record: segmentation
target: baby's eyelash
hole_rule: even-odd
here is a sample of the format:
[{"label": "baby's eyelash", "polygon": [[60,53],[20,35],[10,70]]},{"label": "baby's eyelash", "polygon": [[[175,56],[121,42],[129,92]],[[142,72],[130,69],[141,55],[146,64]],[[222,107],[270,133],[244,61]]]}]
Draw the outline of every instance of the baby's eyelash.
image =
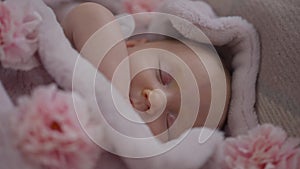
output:
[{"label": "baby's eyelash", "polygon": [[158,78],[161,83],[161,84],[166,85],[167,85],[173,80],[172,76],[167,73],[161,69],[161,65],[159,60],[159,64],[158,77],[160,78]]},{"label": "baby's eyelash", "polygon": [[156,76],[159,82],[162,83],[161,74],[161,68],[160,59],[159,62],[159,66],[156,72]]}]

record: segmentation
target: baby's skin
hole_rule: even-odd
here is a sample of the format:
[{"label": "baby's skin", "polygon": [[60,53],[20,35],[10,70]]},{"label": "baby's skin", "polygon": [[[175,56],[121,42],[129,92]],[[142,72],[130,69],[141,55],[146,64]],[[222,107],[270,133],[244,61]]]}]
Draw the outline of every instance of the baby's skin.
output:
[{"label": "baby's skin", "polygon": [[[130,88],[127,94],[134,109],[139,113],[154,135],[157,135],[167,131],[167,136],[160,139],[166,141],[176,138],[183,132],[190,127],[199,127],[203,126],[210,127],[217,126],[221,127],[224,123],[226,117],[230,96],[230,78],[226,70],[224,71],[222,64],[218,64],[216,57],[210,57],[215,54],[210,48],[204,45],[189,42],[189,46],[192,45],[197,49],[197,53],[201,53],[209,62],[211,67],[215,68],[211,76],[209,75],[204,65],[194,51],[181,42],[169,39],[149,42],[144,39],[121,41],[114,46],[105,56],[99,65],[99,56],[91,54],[100,49],[92,47],[82,52],[84,45],[93,34],[107,24],[115,20],[114,15],[107,9],[99,4],[91,3],[83,3],[70,11],[63,20],[62,24],[65,34],[72,44],[74,48],[81,52],[83,56],[110,80],[112,80],[114,72],[123,59],[129,57],[129,66],[131,77]],[[214,116],[222,118],[216,118],[212,121],[206,121],[210,109],[212,96],[210,78],[219,78],[226,73],[226,85],[219,86],[225,89],[227,94],[224,99],[220,99],[220,104],[226,102],[222,112],[219,112]],[[118,22],[113,22],[109,29],[105,30],[100,39],[94,38],[97,44],[102,44],[106,40],[122,39],[122,34]],[[175,59],[167,59],[161,56],[167,53],[172,53],[183,61],[189,68],[193,76],[189,78],[184,67]],[[184,97],[184,93],[188,96],[197,95],[201,96],[201,101],[198,105],[195,115],[191,114],[194,101],[194,97]],[[138,52],[144,50],[148,57],[139,57]],[[195,80],[197,85],[197,90],[188,86]],[[180,111],[183,96],[185,99],[183,103],[186,109]],[[144,49],[161,49],[153,52]],[[180,83],[185,83],[184,87],[180,87]],[[158,117],[150,121],[151,117]],[[138,70],[149,67],[142,71]],[[192,126],[188,123],[192,121]]]}]

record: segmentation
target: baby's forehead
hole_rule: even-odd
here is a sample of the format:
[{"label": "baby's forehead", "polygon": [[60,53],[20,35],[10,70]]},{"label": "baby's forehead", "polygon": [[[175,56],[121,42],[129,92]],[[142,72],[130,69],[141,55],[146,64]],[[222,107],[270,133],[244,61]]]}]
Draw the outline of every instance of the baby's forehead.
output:
[{"label": "baby's forehead", "polygon": [[135,48],[132,52],[133,53],[140,50],[147,50],[146,54],[150,57],[160,57],[161,61],[161,65],[171,67],[175,67],[175,69],[180,69],[179,65],[182,67],[187,67],[193,71],[194,76],[201,77],[205,76],[207,73],[206,69],[210,66],[210,69],[218,69],[216,70],[222,69],[223,71],[223,66],[219,56],[213,46],[207,44],[197,43],[189,40],[181,39],[183,40],[165,39],[166,40],[154,41],[143,44]]},{"label": "baby's forehead", "polygon": [[202,43],[196,42],[189,40],[183,39],[179,40],[175,40],[173,39],[171,40],[161,41],[159,48],[166,50],[167,50],[172,53],[181,58],[185,59],[185,58],[197,60],[201,59],[203,55],[216,56],[218,57],[218,55],[213,45]]},{"label": "baby's forehead", "polygon": [[[161,46],[166,50],[168,50],[171,54],[172,52],[172,57],[176,57],[181,60],[188,66],[192,69],[195,68],[199,68],[201,67],[205,69],[205,67],[209,66],[213,66],[217,68],[221,68],[223,66],[219,63],[222,63],[215,49],[211,45],[193,42],[194,41],[182,40],[183,41],[175,40],[171,41],[173,42],[164,41],[165,45]],[[196,74],[201,73],[198,71],[193,72]]]},{"label": "baby's forehead", "polygon": [[[188,58],[189,57],[193,59],[201,59],[203,55],[207,55],[212,56],[218,55],[216,51],[212,45],[203,43],[196,42],[188,40],[180,40],[182,41],[177,40],[175,43],[179,44],[180,47],[178,48],[180,53],[181,54],[186,54]],[[188,54],[190,55],[187,55]]]}]

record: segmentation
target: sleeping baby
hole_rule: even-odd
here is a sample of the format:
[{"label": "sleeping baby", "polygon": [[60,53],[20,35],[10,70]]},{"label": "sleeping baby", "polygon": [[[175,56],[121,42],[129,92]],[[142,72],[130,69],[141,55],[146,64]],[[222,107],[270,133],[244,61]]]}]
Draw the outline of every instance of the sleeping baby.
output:
[{"label": "sleeping baby", "polygon": [[[158,17],[152,17],[154,13],[123,15],[124,10],[114,11],[118,15],[114,16],[111,11],[100,5],[92,3],[86,3],[69,7],[62,19],[40,0],[8,0],[1,7],[5,23],[13,23],[20,20],[13,27],[12,32],[22,30],[23,42],[19,50],[12,48],[3,51],[1,56],[17,56],[25,51],[27,46],[33,49],[26,53],[30,60],[40,61],[41,67],[28,72],[24,75],[17,72],[2,69],[1,81],[5,88],[0,83],[0,99],[5,100],[0,110],[2,129],[1,135],[0,154],[4,166],[23,166],[20,168],[79,169],[104,168],[156,169],[207,168],[236,168],[242,166],[271,166],[268,154],[253,164],[253,159],[257,159],[257,145],[269,146],[273,136],[277,139],[278,133],[285,140],[286,134],[272,129],[269,125],[249,131],[248,138],[241,135],[258,125],[254,107],[255,101],[255,85],[259,62],[259,48],[258,37],[252,25],[239,17],[217,17],[208,4],[201,1],[171,0],[163,4],[157,11]],[[16,98],[33,88],[25,89],[33,84],[39,85],[30,96],[22,96],[15,107],[4,90]],[[10,18],[9,12],[24,10],[32,12],[20,18]],[[275,156],[274,165],[284,164],[291,154],[292,146],[284,154],[280,164]],[[224,133],[214,129],[222,129],[226,120],[226,135],[231,137],[224,138]],[[220,58],[211,44],[220,47],[220,53],[224,59]],[[58,89],[53,85],[43,86],[53,81],[62,89]],[[10,66],[18,66],[20,62],[25,66],[22,54],[21,61]],[[12,43],[4,41],[3,49]],[[19,42],[18,36],[11,39]],[[11,31],[5,33],[11,38]],[[14,122],[10,125],[10,116]],[[48,81],[46,74],[52,78]],[[277,143],[284,148],[285,144]],[[226,68],[230,68],[231,76]],[[230,61],[230,67],[225,66]],[[11,114],[7,109],[13,109]],[[61,23],[57,23],[57,16]]]},{"label": "sleeping baby", "polygon": [[[110,49],[99,64],[100,57],[96,54],[99,47],[92,45],[85,47],[88,40],[93,36],[93,41],[97,44],[104,44],[103,41],[109,41],[113,39],[123,39],[123,35],[118,22],[114,22],[115,16],[107,9],[99,4],[91,3],[83,3],[72,9],[64,18],[62,22],[62,26],[67,37],[76,50],[81,51],[82,55],[111,81],[118,67],[123,60],[128,58],[129,62],[130,78],[129,90],[124,97],[128,98],[132,106],[139,114],[148,126],[153,134],[158,137],[161,141],[168,141],[176,138],[186,130],[191,127],[199,127],[203,126],[213,128],[216,126],[220,128],[224,125],[230,98],[230,76],[224,65],[219,61],[219,57],[212,48],[207,45],[186,40],[184,42],[169,37],[158,40],[151,40],[139,35],[135,37],[120,41]],[[223,90],[227,92],[224,96],[216,99],[212,97],[214,92],[218,92]],[[104,30],[100,37],[94,34],[100,29]],[[211,111],[212,107],[220,107],[222,111]],[[195,106],[195,95],[201,96]],[[106,24],[110,24],[109,29],[105,29]],[[196,88],[192,87],[192,82],[195,82]],[[194,109],[196,109],[196,113],[192,114]],[[167,134],[160,136],[165,131]],[[224,83],[221,83],[222,78],[224,79]],[[218,86],[216,89],[211,86]],[[192,76],[187,76],[190,72]],[[209,113],[212,118],[208,118]],[[189,68],[187,69],[182,64]]]}]

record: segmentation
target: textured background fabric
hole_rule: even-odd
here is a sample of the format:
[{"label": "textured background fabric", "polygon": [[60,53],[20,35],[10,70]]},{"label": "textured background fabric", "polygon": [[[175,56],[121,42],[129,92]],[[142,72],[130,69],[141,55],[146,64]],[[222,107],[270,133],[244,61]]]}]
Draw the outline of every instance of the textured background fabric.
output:
[{"label": "textured background fabric", "polygon": [[40,85],[43,85],[48,84],[54,82],[52,78],[42,66],[37,67],[29,71],[21,71],[9,69],[4,69],[0,64],[0,79],[3,85],[9,96],[10,96],[14,103],[16,103],[18,97],[24,95],[28,95],[31,93],[32,89]]},{"label": "textured background fabric", "polygon": [[226,16],[229,15],[236,15],[241,16],[246,19],[255,26],[259,34],[261,41],[261,64],[257,86],[257,103],[256,105],[258,116],[260,123],[272,123],[281,126],[287,131],[290,136],[300,136],[300,51],[300,0],[221,0],[206,0],[214,9],[218,15]]}]

